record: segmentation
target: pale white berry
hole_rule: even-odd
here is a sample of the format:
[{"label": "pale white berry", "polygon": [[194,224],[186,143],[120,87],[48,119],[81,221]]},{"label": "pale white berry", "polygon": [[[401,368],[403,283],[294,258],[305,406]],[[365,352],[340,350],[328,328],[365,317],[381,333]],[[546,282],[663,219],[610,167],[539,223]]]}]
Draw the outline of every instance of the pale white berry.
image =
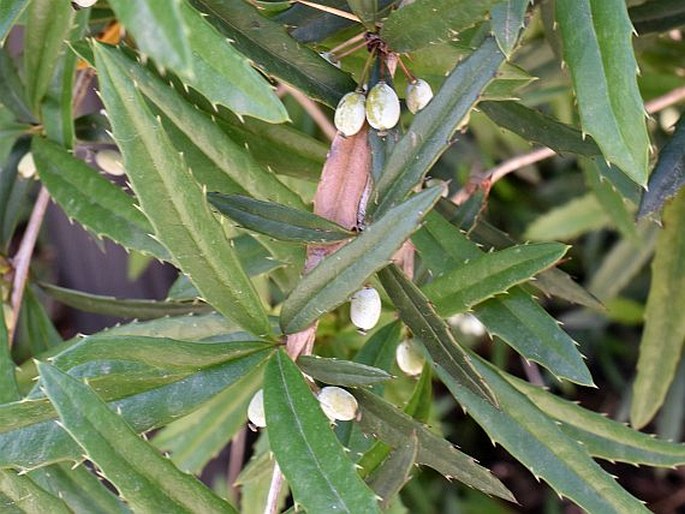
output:
[{"label": "pale white berry", "polygon": [[354,92],[350,92],[343,96],[336,109],[334,117],[334,122],[335,126],[344,136],[349,137],[359,132],[363,126],[365,119],[365,106],[366,98],[362,93]]},{"label": "pale white berry", "polygon": [[430,101],[433,97],[433,92],[429,83],[422,79],[417,79],[408,85],[406,91],[406,103],[409,111],[415,114],[424,108]]},{"label": "pale white berry", "polygon": [[117,150],[107,149],[98,151],[95,155],[95,162],[102,170],[111,175],[116,176],[121,176],[126,173],[122,161],[122,156]]},{"label": "pale white berry", "polygon": [[25,179],[29,179],[33,177],[37,171],[34,159],[32,153],[28,152],[21,158],[17,166],[17,173]]},{"label": "pale white berry", "polygon": [[366,287],[356,292],[351,298],[350,315],[352,323],[358,328],[362,330],[371,330],[377,323],[381,313],[381,300],[379,295],[375,288],[370,287]]},{"label": "pale white berry", "polygon": [[346,390],[335,386],[329,386],[321,389],[318,395],[318,399],[320,403],[321,408],[327,417],[332,421],[349,421],[355,419],[357,414],[358,406],[356,398]]},{"label": "pale white berry", "polygon": [[448,321],[464,334],[471,335],[475,337],[482,337],[487,332],[485,327],[474,315],[467,313],[462,313],[450,317]]},{"label": "pale white berry", "polygon": [[400,106],[399,99],[393,88],[389,86],[386,82],[380,81],[369,92],[366,102],[366,118],[370,126],[377,130],[381,131],[391,129],[398,123],[400,115]]},{"label": "pale white berry", "polygon": [[84,8],[90,7],[95,4],[98,0],[73,0],[73,3],[77,4],[79,7]]},{"label": "pale white berry", "polygon": [[425,359],[421,352],[411,340],[405,340],[398,345],[396,349],[396,360],[399,368],[408,375],[412,376],[419,375],[422,371],[425,363]]},{"label": "pale white berry", "polygon": [[263,390],[261,389],[255,393],[249,404],[247,412],[249,422],[256,427],[261,428],[266,427],[266,422],[263,397]]}]

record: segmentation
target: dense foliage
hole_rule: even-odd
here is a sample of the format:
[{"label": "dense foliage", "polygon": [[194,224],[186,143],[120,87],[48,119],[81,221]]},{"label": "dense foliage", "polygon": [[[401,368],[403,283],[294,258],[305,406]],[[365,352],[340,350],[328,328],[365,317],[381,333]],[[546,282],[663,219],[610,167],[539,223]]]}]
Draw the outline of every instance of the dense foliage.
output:
[{"label": "dense foliage", "polygon": [[[4,318],[0,315],[0,502],[2,512],[49,513],[304,512],[560,512],[575,505],[591,513],[675,512],[680,504],[662,497],[685,485],[683,431],[685,412],[685,192],[685,121],[678,121],[685,96],[685,6],[681,0],[324,0],[320,2],[267,0],[0,0],[0,281]],[[132,269],[163,261],[180,272],[164,300],[115,298],[48,283],[50,263],[33,249],[50,245],[50,234],[39,232],[50,199],[96,239],[108,239],[127,249]],[[56,329],[47,306],[53,302],[126,320],[112,329],[71,337]],[[672,469],[669,474],[640,470],[650,487],[638,488],[618,462]],[[228,473],[207,470],[228,446]],[[530,486],[531,476],[550,487]]]}]

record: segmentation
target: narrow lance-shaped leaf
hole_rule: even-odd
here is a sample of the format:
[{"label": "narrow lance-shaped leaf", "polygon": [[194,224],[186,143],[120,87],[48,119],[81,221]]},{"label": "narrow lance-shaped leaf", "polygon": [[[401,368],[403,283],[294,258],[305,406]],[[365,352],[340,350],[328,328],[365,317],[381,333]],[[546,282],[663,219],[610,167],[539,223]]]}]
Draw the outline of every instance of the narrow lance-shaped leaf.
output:
[{"label": "narrow lance-shaped leaf", "polygon": [[613,461],[618,461],[642,465],[670,467],[685,464],[685,445],[658,439],[651,435],[642,433],[630,428],[624,424],[613,420],[604,415],[588,410],[575,403],[561,398],[545,390],[510,375],[503,375],[509,382],[531,399],[534,404],[547,414],[559,420],[562,430],[572,438],[582,443],[584,448],[593,456]]},{"label": "narrow lance-shaped leaf", "polygon": [[418,227],[421,220],[440,196],[442,187],[433,187],[420,193],[394,208],[376,222],[368,226],[360,236],[322,261],[316,268],[302,279],[283,305],[281,315],[281,325],[285,333],[294,333],[305,328],[322,314],[336,307],[349,299],[352,294],[361,288],[370,275],[387,264],[402,244]]},{"label": "narrow lance-shaped leaf", "polygon": [[391,265],[379,272],[379,277],[383,286],[398,310],[402,320],[412,331],[415,337],[421,341],[427,350],[441,379],[449,377],[475,394],[496,405],[498,401],[483,378],[475,371],[470,358],[459,344],[455,340],[448,325],[436,314],[429,301],[413,283],[396,266]]},{"label": "narrow lance-shaped leaf", "polygon": [[133,198],[59,145],[41,138],[34,138],[32,149],[37,168],[42,182],[50,193],[52,198],[60,204],[68,216],[75,219],[98,236],[105,236],[127,248],[165,260],[171,259],[168,252],[161,244],[152,237],[153,229],[145,215],[136,206]]},{"label": "narrow lance-shaped leaf", "polygon": [[232,141],[210,117],[199,110],[166,82],[137,62],[125,56],[122,52],[112,48],[101,46],[102,54],[107,54],[112,63],[116,63],[117,73],[127,76],[129,80],[134,82],[146,98],[156,105],[178,128],[189,139],[212,161],[220,168],[235,182],[256,198],[275,201],[294,207],[300,207],[304,205],[300,198],[276,178],[274,174],[270,173],[253,160],[244,148]]},{"label": "narrow lance-shaped leaf", "polygon": [[231,505],[214,494],[193,476],[183,473],[149,444],[141,439],[121,417],[111,410],[88,386],[47,364],[38,363],[44,390],[59,413],[61,422],[69,433],[80,445],[88,457],[117,488],[119,492],[135,510],[158,512],[183,512],[232,513],[237,512]]},{"label": "narrow lance-shaped leaf", "polygon": [[528,0],[506,0],[495,5],[491,11],[491,24],[493,33],[503,53],[508,57],[510,57],[517,44],[521,30],[525,25],[525,18],[526,10],[530,1]]},{"label": "narrow lance-shaped leaf", "polygon": [[656,252],[652,265],[652,278],[645,315],[645,325],[640,346],[640,353],[637,365],[637,375],[634,383],[631,410],[631,423],[637,428],[641,428],[650,421],[663,402],[674,376],[685,341],[685,317],[681,315],[685,307],[685,274],[682,269],[685,258],[685,234],[682,228],[685,223],[685,191],[682,191],[664,211],[664,227],[658,237]]},{"label": "narrow lance-shaped leaf", "polygon": [[493,37],[487,38],[478,49],[460,63],[447,78],[440,89],[428,105],[416,115],[407,132],[395,146],[387,160],[376,188],[377,192],[376,203],[369,204],[369,210],[374,212],[373,216],[379,216],[398,203],[417,185],[428,170],[451,143],[451,137],[477,100],[484,89],[493,78],[504,58]]},{"label": "narrow lance-shaped leaf", "polygon": [[638,218],[642,218],[648,215],[661,210],[666,200],[676,195],[685,183],[685,116],[681,116],[676,126],[675,131],[665,146],[661,149],[657,163],[649,178],[648,190],[644,192],[639,209]]},{"label": "narrow lance-shaped leaf", "polygon": [[235,50],[231,42],[224,37],[201,16],[199,12],[191,7],[186,0],[181,1],[181,15],[187,27],[192,56],[192,74],[185,73],[180,76],[186,83],[201,93],[213,104],[222,104],[239,115],[247,115],[274,123],[288,122],[288,113],[270,85],[257,71],[252,68],[247,58]]},{"label": "narrow lance-shaped leaf", "polygon": [[29,122],[35,120],[27,103],[26,94],[26,90],[19,76],[12,60],[6,48],[0,46],[0,98],[2,98],[2,104],[11,111],[18,120]]},{"label": "narrow lance-shaped leaf", "polygon": [[276,22],[260,15],[252,5],[232,0],[196,0],[200,8],[220,20],[219,29],[233,41],[237,49],[253,61],[267,73],[271,74],[303,91],[309,96],[334,108],[342,96],[355,88],[355,84],[351,77],[334,66],[308,48],[301,46],[287,34],[284,28]]},{"label": "narrow lance-shaped leaf", "polygon": [[395,497],[406,483],[411,479],[411,474],[414,469],[414,465],[417,457],[418,447],[418,440],[415,432],[412,432],[405,440],[402,444],[392,451],[380,466],[368,480],[369,485],[381,499],[381,505],[383,509],[387,509]]},{"label": "narrow lance-shaped leaf", "polygon": [[500,251],[483,254],[476,259],[466,261],[456,266],[452,270],[440,275],[424,287],[423,291],[431,300],[439,314],[445,317],[465,311],[475,305],[509,289],[516,284],[527,281],[536,274],[552,265],[564,256],[569,247],[556,243],[535,244],[514,246]]},{"label": "narrow lance-shaped leaf", "polygon": [[[540,363],[556,375],[586,385],[592,384],[592,376],[583,361],[574,341],[561,329],[556,321],[526,292],[519,286],[515,286],[506,294],[491,299],[474,307],[474,314],[486,327],[491,335],[498,336],[527,359]],[[436,274],[446,271],[461,261],[478,258],[483,253],[475,243],[467,239],[459,230],[437,214],[431,213],[427,219],[425,226],[414,236],[413,240],[427,265]]]},{"label": "narrow lance-shaped leaf", "polygon": [[347,0],[347,3],[352,10],[357,16],[368,30],[373,31],[377,30],[375,25],[378,9],[378,0]]},{"label": "narrow lance-shaped leaf", "polygon": [[590,134],[601,149],[606,160],[616,165],[639,185],[646,185],[649,147],[644,107],[637,83],[638,68],[631,43],[632,29],[625,2],[621,0],[561,0],[555,3],[555,16],[563,42],[564,59],[571,73],[584,132]]},{"label": "narrow lance-shaped leaf", "polygon": [[168,316],[177,316],[185,314],[207,312],[213,310],[211,306],[197,302],[185,302],[130,299],[121,299],[110,296],[96,295],[43,283],[41,287],[54,299],[66,305],[85,312],[90,312],[123,318],[136,319],[153,319]]},{"label": "narrow lance-shaped leaf", "polygon": [[0,495],[8,499],[2,502],[3,510],[7,508],[6,512],[16,512],[30,514],[37,514],[48,512],[58,514],[72,514],[72,510],[67,505],[61,498],[46,491],[38,485],[28,476],[24,475],[20,475],[14,470],[9,469],[7,470],[0,470]]},{"label": "narrow lance-shaped leaf", "polygon": [[551,239],[564,240],[569,240],[591,231],[599,229],[607,225],[610,220],[608,215],[595,195],[588,194],[579,198],[575,198],[560,206],[556,207],[539,217],[529,224],[524,234],[525,238],[531,240],[547,240]]},{"label": "narrow lance-shaped leaf", "polygon": [[134,2],[123,0],[112,0],[110,4],[118,19],[131,33],[142,52],[153,58],[158,66],[188,73],[192,73],[193,67],[193,57],[191,51],[189,39],[189,30],[181,10],[182,0],[170,0],[162,3],[155,0],[138,0]]},{"label": "narrow lance-shaped leaf", "polygon": [[227,195],[211,192],[207,196],[210,203],[222,213],[235,221],[238,225],[248,229],[280,240],[310,243],[317,243],[336,242],[351,238],[354,234],[335,223],[309,212],[269,202],[262,201],[239,195]]},{"label": "narrow lance-shaped leaf", "polygon": [[464,406],[468,413],[488,434],[493,441],[500,444],[518,460],[528,468],[533,475],[546,481],[559,495],[569,498],[587,512],[600,512],[604,514],[645,513],[649,512],[643,504],[623,489],[612,476],[603,470],[577,442],[563,433],[555,421],[539,409],[524,395],[507,382],[493,366],[474,355],[473,360],[475,367],[486,379],[497,395],[500,405],[499,409],[451,380],[445,382],[453,396]]},{"label": "narrow lance-shaped leaf", "polygon": [[309,376],[324,383],[343,386],[366,386],[392,379],[392,375],[382,369],[364,364],[347,360],[303,355],[298,358],[297,363],[304,373]]},{"label": "narrow lance-shaped leaf", "polygon": [[418,440],[417,462],[430,467],[446,476],[455,478],[463,483],[489,494],[513,501],[514,497],[502,483],[487,469],[477,464],[474,459],[458,450],[453,444],[437,435],[427,427],[379,397],[362,389],[354,390],[354,395],[358,398],[362,413],[359,424],[365,432],[375,436],[382,441],[394,447],[399,447],[408,436],[415,432]]},{"label": "narrow lance-shaped leaf", "polygon": [[271,328],[259,296],[243,269],[219,222],[210,211],[202,190],[177,154],[158,121],[151,114],[141,94],[134,84],[127,80],[125,72],[111,55],[117,51],[97,45],[95,51],[102,96],[110,117],[115,137],[119,143],[132,186],[144,211],[154,227],[157,236],[170,251],[179,267],[189,276],[205,299],[225,315],[257,335],[271,334]]},{"label": "narrow lance-shaped leaf", "polygon": [[293,492],[294,500],[310,512],[376,513],[380,512],[375,496],[358,475],[353,463],[331,429],[328,421],[298,368],[282,350],[276,353],[267,366],[264,385],[264,400],[270,447]]},{"label": "narrow lance-shaped leaf", "polygon": [[410,52],[433,44],[449,42],[458,38],[458,33],[467,28],[485,19],[488,10],[500,0],[481,0],[477,2],[473,2],[466,0],[423,0],[419,2],[405,4],[399,9],[391,13],[385,21],[381,30],[381,36],[394,52]]}]

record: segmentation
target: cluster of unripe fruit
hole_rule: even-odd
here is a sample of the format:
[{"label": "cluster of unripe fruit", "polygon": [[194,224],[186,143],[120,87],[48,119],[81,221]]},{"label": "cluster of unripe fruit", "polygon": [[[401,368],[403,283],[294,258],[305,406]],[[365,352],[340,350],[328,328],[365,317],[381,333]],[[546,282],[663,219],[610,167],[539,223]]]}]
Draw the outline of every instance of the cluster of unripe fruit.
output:
[{"label": "cluster of unripe fruit", "polygon": [[[334,119],[335,126],[344,136],[349,137],[359,132],[363,126],[366,120],[372,128],[381,131],[390,130],[398,123],[401,109],[399,99],[393,88],[381,79],[366,95],[362,92],[358,91],[351,92],[343,96],[336,109]],[[423,79],[414,79],[408,86],[406,92],[406,104],[409,110],[414,114],[421,110],[429,103],[433,96],[432,87]]]},{"label": "cluster of unripe fruit", "polygon": [[[336,386],[328,386],[322,388],[317,395],[320,407],[326,416],[331,422],[340,421],[350,421],[356,418],[358,411],[358,404],[356,398],[346,390]],[[253,397],[249,404],[247,413],[249,422],[256,428],[262,428],[266,427],[266,421],[263,397],[263,391],[261,388]]]}]

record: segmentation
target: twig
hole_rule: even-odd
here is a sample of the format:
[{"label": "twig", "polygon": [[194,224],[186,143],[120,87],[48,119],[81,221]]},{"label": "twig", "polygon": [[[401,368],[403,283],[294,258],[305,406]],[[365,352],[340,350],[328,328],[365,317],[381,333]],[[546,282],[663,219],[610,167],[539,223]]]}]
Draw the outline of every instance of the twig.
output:
[{"label": "twig", "polygon": [[361,23],[361,20],[355,15],[346,11],[308,1],[306,0],[293,0],[296,2],[310,7],[319,10],[356,22]]},{"label": "twig", "polygon": [[[556,152],[548,148],[539,148],[530,152],[514,157],[503,162],[486,172],[470,178],[469,183],[452,196],[452,201],[459,205],[469,198],[481,183],[488,181],[492,184],[508,174],[521,168],[554,156]],[[685,100],[685,86],[675,89],[657,98],[651,100],[645,103],[645,110],[650,114],[656,113],[670,106]]]},{"label": "twig", "polygon": [[333,140],[337,132],[334,126],[319,106],[304,94],[298,90],[286,84],[281,83],[278,87],[277,94],[286,92],[292,96],[302,107],[313,120],[326,136],[328,139]]},{"label": "twig", "polygon": [[227,476],[227,480],[229,489],[232,493],[232,498],[235,504],[239,503],[240,492],[239,487],[234,485],[241,470],[245,454],[246,438],[246,427],[243,426],[234,437],[231,443]]},{"label": "twig", "polygon": [[338,45],[332,49],[327,53],[334,55],[339,51],[347,47],[364,39],[366,35],[366,31],[352,37],[344,42]]},{"label": "twig", "polygon": [[50,198],[48,191],[45,187],[41,187],[27,226],[23,236],[18,250],[12,260],[14,268],[14,274],[12,288],[11,301],[12,315],[14,320],[8,331],[8,339],[11,346],[23,298],[24,290],[27,280],[31,258]]},{"label": "twig", "polygon": [[278,499],[283,483],[284,477],[277,462],[275,462],[271,481],[268,493],[267,500],[264,511],[264,514],[277,514],[278,510]]}]

